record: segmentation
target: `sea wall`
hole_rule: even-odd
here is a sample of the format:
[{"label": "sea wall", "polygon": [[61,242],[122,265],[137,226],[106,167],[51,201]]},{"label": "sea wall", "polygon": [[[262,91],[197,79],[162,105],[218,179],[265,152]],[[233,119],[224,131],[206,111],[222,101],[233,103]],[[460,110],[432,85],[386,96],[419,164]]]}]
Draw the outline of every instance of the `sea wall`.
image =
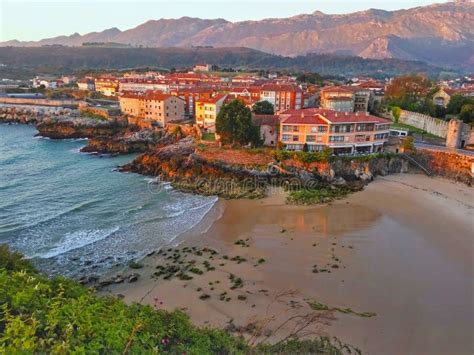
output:
[{"label": "sea wall", "polygon": [[75,117],[79,116],[79,112],[73,109],[60,107],[32,106],[4,105],[0,103],[0,123],[11,123],[32,124],[36,124],[50,117]]},{"label": "sea wall", "polygon": [[455,181],[464,183],[470,186],[474,185],[474,173],[473,169],[474,165],[474,156],[465,155],[454,152],[447,152],[425,149],[418,149],[417,151],[409,154],[435,175],[441,176]]},{"label": "sea wall", "polygon": [[57,107],[70,108],[78,108],[79,102],[75,100],[66,100],[34,98],[19,98],[4,96],[0,96],[0,103],[5,104],[22,105],[45,106]]},{"label": "sea wall", "polygon": [[442,138],[446,138],[448,134],[448,122],[444,121],[443,120],[419,113],[403,110],[400,115],[399,122],[410,125],[423,130],[429,133]]}]

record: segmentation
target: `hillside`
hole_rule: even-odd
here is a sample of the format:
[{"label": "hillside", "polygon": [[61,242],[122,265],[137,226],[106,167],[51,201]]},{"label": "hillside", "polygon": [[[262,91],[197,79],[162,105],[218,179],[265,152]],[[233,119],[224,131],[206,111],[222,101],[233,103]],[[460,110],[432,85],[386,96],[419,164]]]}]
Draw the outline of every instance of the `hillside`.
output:
[{"label": "hillside", "polygon": [[292,57],[278,56],[247,48],[115,48],[89,47],[66,47],[53,46],[49,47],[24,48],[12,47],[2,48],[0,52],[0,61],[4,66],[0,67],[0,77],[13,78],[30,78],[34,75],[45,74],[65,74],[80,70],[101,69],[118,69],[144,67],[165,68],[174,68],[190,67],[199,62],[206,62],[216,64],[222,67],[233,67],[247,70],[258,69],[267,69],[317,72],[326,75],[340,75],[345,76],[369,74],[382,76],[413,72],[424,73],[434,76],[439,75],[440,69],[418,62],[393,59],[376,60],[345,56],[308,54],[304,56]]},{"label": "hillside", "polygon": [[208,20],[186,17],[175,19],[151,20],[134,28],[123,31],[113,28],[100,32],[89,33],[82,36],[77,33],[70,36],[62,36],[34,42],[8,41],[0,46],[37,46],[57,44],[72,46],[80,46],[86,42],[111,42],[143,47],[179,47],[202,46],[227,47],[247,47],[278,55],[295,56],[311,53],[336,53],[378,59],[391,58],[421,60],[437,66],[447,66],[469,70],[474,70],[474,4],[470,1],[458,1],[397,11],[371,10],[342,15],[330,15],[317,11],[311,14],[305,14],[287,18],[267,19],[256,21],[231,22],[221,19]]}]

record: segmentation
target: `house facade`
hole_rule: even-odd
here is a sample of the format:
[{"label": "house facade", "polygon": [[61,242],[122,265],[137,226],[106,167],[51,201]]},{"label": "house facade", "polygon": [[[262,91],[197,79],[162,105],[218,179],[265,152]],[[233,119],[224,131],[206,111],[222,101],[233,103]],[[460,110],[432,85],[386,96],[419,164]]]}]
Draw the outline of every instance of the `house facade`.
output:
[{"label": "house facade", "polygon": [[128,115],[148,120],[161,127],[165,127],[170,122],[176,122],[184,120],[185,116],[184,100],[176,96],[166,94],[157,92],[148,92],[143,94],[127,93],[119,97],[121,112]]},{"label": "house facade", "polygon": [[209,132],[214,133],[215,131],[216,120],[221,108],[224,104],[227,95],[224,94],[209,98],[201,98],[196,101],[195,117],[196,123],[199,127],[204,129]]},{"label": "house facade", "polygon": [[260,101],[266,101],[270,102],[273,106],[276,113],[292,109],[298,110],[302,108],[304,99],[302,89],[296,85],[292,84],[265,84],[261,86],[260,93]]},{"label": "house facade", "polygon": [[334,150],[335,154],[344,153],[369,153],[382,151],[384,144],[388,141],[389,131],[391,121],[364,113],[352,112],[339,112],[331,110],[317,109],[304,109],[302,110],[291,110],[280,114],[280,132],[279,141],[284,144],[287,150],[300,151],[304,149],[305,143],[309,151],[319,151],[328,147]]}]

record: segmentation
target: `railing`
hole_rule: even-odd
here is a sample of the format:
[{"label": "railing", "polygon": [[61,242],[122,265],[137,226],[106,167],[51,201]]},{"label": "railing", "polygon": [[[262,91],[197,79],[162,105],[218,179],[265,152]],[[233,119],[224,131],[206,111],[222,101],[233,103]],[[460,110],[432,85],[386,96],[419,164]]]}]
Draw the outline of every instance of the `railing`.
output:
[{"label": "railing", "polygon": [[413,157],[404,153],[401,153],[402,158],[403,157],[411,163],[422,170],[427,176],[432,176],[432,172],[417,160]]}]

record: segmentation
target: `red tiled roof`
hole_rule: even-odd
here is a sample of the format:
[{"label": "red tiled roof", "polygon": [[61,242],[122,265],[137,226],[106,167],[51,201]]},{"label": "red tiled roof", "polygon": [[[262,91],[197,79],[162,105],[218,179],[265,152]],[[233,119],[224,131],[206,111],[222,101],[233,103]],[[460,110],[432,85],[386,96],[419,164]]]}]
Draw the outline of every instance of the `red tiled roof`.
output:
[{"label": "red tiled roof", "polygon": [[122,98],[138,99],[145,100],[153,100],[162,101],[167,99],[171,97],[173,97],[173,95],[166,94],[158,91],[151,91],[153,92],[147,91],[149,92],[141,93],[133,93],[127,92],[120,96]]},{"label": "red tiled roof", "polygon": [[389,120],[371,115],[367,113],[357,112],[340,112],[314,108],[309,109],[297,110],[289,110],[280,114],[282,124],[319,124],[338,123],[364,123],[387,124],[392,123]]},{"label": "red tiled roof", "polygon": [[262,91],[287,91],[302,92],[301,88],[293,84],[264,84],[260,87]]},{"label": "red tiled roof", "polygon": [[217,103],[217,102],[226,96],[227,95],[217,95],[217,96],[210,98],[202,98],[197,101],[198,104],[204,104],[208,103],[213,104]]}]

